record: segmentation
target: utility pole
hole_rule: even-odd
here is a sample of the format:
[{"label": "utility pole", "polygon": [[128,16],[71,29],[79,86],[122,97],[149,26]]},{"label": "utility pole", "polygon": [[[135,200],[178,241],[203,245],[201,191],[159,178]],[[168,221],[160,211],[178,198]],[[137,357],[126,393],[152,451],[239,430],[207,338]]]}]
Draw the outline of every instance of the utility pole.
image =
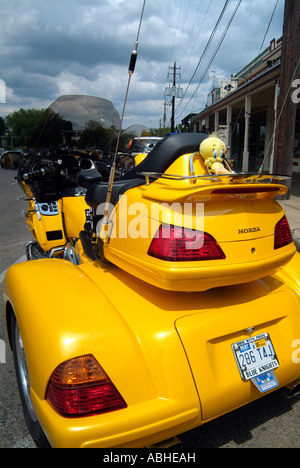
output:
[{"label": "utility pole", "polygon": [[171,123],[171,132],[172,134],[175,130],[175,99],[176,97],[181,98],[183,93],[182,94],[183,89],[181,87],[177,87],[176,84],[177,75],[181,76],[180,75],[180,73],[177,73],[177,70],[181,70],[181,67],[177,68],[176,63],[175,61],[174,63],[174,67],[170,67],[168,68],[174,72],[172,73],[168,72],[168,79],[172,75],[172,88],[166,88],[165,92],[165,96],[171,96],[172,98],[171,102],[172,106]]},{"label": "utility pole", "polygon": [[163,121],[163,137],[165,137],[166,125],[166,109],[167,103],[165,99],[163,104],[164,106]]},{"label": "utility pole", "polygon": [[[171,132],[172,134],[175,130],[175,95],[173,95],[172,100],[172,107],[171,124]],[[173,73],[173,89],[177,88],[176,87],[176,62],[174,62]]]},{"label": "utility pole", "polygon": [[275,142],[274,163],[273,172],[283,175],[292,175],[294,141],[296,109],[297,104],[293,98],[293,82],[300,77],[300,68],[299,64],[300,50],[300,0],[285,0],[283,35],[280,74],[280,92],[278,100],[277,120],[277,124],[275,136]]}]

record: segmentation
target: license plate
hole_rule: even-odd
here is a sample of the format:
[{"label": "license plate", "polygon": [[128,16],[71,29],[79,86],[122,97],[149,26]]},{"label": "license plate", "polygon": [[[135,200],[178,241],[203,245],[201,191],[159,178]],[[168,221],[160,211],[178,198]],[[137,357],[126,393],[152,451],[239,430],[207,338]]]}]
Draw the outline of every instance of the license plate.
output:
[{"label": "license plate", "polygon": [[232,347],[234,354],[241,376],[243,380],[250,380],[268,371],[270,371],[278,367],[279,365],[275,351],[268,333],[263,333],[263,334],[240,341],[232,344]]}]

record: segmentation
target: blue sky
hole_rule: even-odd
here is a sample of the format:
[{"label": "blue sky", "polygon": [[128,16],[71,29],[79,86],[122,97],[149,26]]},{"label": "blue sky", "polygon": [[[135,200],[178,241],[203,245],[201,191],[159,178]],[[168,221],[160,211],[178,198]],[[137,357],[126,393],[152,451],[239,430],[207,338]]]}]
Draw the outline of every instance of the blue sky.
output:
[{"label": "blue sky", "polygon": [[[0,103],[0,115],[4,116],[18,108],[46,107],[61,94],[90,94],[111,100],[120,113],[128,79],[128,64],[137,34],[143,0],[29,0],[1,0],[0,35],[0,78],[6,83],[6,103]],[[177,124],[187,113],[203,110],[212,81],[205,76],[211,76],[214,69],[216,76],[228,78],[253,59],[274,37],[278,38],[282,35],[284,0],[175,0],[147,0],[139,40],[138,57],[135,73],[132,78],[125,118],[124,127],[137,123],[156,128],[163,116],[164,91],[169,83],[167,78],[169,69],[176,62],[177,67],[181,67],[178,83],[186,92],[183,100],[176,102],[176,118]],[[167,125],[170,118],[170,107],[167,105]],[[218,23],[214,37],[210,36]],[[206,51],[198,69],[199,60]],[[223,7],[224,13],[218,24]],[[273,12],[273,19],[268,29]]]}]

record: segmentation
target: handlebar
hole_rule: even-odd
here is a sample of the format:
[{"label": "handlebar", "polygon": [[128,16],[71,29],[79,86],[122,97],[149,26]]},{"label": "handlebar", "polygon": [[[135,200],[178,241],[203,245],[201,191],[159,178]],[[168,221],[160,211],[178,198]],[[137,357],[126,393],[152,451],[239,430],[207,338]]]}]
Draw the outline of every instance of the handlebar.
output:
[{"label": "handlebar", "polygon": [[42,167],[42,168],[28,172],[23,174],[22,179],[27,182],[31,180],[31,179],[44,177],[45,176],[49,176],[53,175],[55,171],[54,167]]}]

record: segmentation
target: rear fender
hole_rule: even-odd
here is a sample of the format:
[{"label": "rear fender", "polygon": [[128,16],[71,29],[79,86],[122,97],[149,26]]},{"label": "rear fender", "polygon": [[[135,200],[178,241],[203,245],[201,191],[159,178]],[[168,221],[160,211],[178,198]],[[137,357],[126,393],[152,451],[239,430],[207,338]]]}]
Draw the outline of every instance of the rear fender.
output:
[{"label": "rear fender", "polygon": [[296,252],[292,259],[281,269],[277,272],[276,276],[280,278],[284,283],[292,288],[294,292],[300,296],[300,254],[299,252]]},{"label": "rear fender", "polygon": [[69,262],[57,259],[47,259],[27,262],[14,265],[7,272],[4,284],[4,298],[9,323],[9,312],[13,310],[21,333],[30,377],[31,387],[40,399],[44,399],[49,379],[57,366],[68,359],[87,354],[93,354],[120,392],[126,387],[126,373],[123,369],[128,369],[131,380],[130,384],[135,390],[136,399],[143,398],[153,398],[154,390],[136,339],[122,318],[107,298],[89,277],[77,267]]}]

